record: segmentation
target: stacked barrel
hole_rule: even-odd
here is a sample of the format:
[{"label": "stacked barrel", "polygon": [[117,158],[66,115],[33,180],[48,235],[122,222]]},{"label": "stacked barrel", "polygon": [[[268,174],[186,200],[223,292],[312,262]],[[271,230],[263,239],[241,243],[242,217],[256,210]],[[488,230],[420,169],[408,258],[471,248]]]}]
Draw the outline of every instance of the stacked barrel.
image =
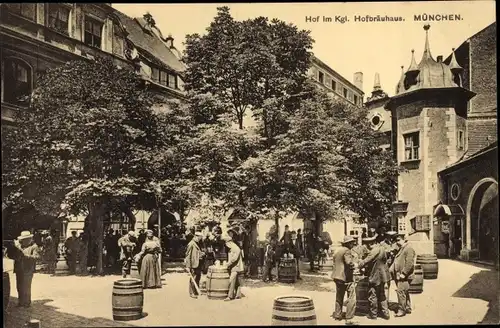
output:
[{"label": "stacked barrel", "polygon": [[437,256],[434,254],[419,254],[421,255],[417,255],[417,257],[416,264],[420,264],[422,266],[423,274],[424,279],[437,279],[438,275],[438,265]]},{"label": "stacked barrel", "polygon": [[278,280],[279,282],[290,283],[294,283],[296,282],[297,274],[297,263],[296,259],[284,257],[280,259],[278,270]]}]

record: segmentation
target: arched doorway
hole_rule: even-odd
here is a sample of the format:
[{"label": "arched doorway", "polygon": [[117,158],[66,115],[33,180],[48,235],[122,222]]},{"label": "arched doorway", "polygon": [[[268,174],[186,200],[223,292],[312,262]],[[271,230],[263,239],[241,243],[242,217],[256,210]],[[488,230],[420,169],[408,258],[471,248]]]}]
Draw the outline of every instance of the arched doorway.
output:
[{"label": "arched doorway", "polygon": [[490,262],[497,262],[498,254],[498,200],[498,185],[496,181],[490,178],[486,178],[478,182],[470,194],[468,208],[468,215],[470,222],[470,245],[471,249],[478,250],[480,260]]}]

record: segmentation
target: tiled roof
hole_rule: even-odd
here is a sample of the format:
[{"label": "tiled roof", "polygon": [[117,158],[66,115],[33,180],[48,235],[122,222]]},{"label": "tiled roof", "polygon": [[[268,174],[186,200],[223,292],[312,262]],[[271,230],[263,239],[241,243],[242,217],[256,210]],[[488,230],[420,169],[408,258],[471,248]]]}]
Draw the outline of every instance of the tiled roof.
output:
[{"label": "tiled roof", "polygon": [[115,9],[115,13],[125,27],[129,34],[128,37],[136,47],[143,50],[169,68],[179,73],[184,72],[186,68],[160,38],[152,32],[150,33],[145,32],[137,20],[134,19]]}]

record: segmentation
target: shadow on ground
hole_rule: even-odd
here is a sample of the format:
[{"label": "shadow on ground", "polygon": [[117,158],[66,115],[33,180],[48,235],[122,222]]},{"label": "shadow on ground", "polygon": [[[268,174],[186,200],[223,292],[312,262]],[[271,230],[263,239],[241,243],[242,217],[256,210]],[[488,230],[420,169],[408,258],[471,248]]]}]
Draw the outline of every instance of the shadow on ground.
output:
[{"label": "shadow on ground", "polygon": [[[61,327],[138,327],[128,323],[115,321],[104,318],[90,318],[62,312],[58,311],[58,308],[46,304],[54,301],[50,299],[39,300],[33,301],[30,308],[16,307],[18,298],[12,297],[10,299],[8,311],[4,317],[4,328],[17,328],[24,327],[27,322],[32,319],[40,320],[41,326],[44,327],[56,328]],[[143,315],[148,316],[145,312]]]},{"label": "shadow on ground", "polygon": [[472,275],[469,282],[463,286],[451,296],[462,298],[469,298],[480,299],[488,302],[488,310],[482,321],[478,322],[480,324],[499,324],[500,320],[499,309],[499,298],[498,294],[499,288],[499,272],[495,270],[484,270]]},{"label": "shadow on ground", "polygon": [[326,275],[317,275],[301,274],[302,280],[298,280],[292,284],[277,282],[275,278],[272,282],[264,282],[260,279],[244,279],[244,287],[253,288],[259,288],[281,286],[288,286],[292,287],[297,290],[306,291],[327,292],[331,292],[335,290],[334,282]]}]

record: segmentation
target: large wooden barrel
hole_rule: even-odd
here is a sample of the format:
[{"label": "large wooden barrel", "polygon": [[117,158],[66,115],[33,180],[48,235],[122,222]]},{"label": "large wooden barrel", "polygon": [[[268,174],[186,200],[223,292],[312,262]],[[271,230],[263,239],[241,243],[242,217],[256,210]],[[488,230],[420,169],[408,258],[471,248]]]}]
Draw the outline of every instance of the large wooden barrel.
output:
[{"label": "large wooden barrel", "polygon": [[280,282],[291,283],[295,283],[297,278],[297,272],[296,259],[282,258],[280,260],[278,271],[278,281]]},{"label": "large wooden barrel", "polygon": [[8,272],[3,272],[3,305],[4,315],[8,307],[10,299],[11,284],[10,283],[10,277]]},{"label": "large wooden barrel", "polygon": [[132,261],[131,265],[130,276],[132,278],[136,279],[140,279],[140,273],[136,261]]},{"label": "large wooden barrel", "polygon": [[229,287],[229,273],[227,267],[221,266],[222,267],[212,266],[208,268],[208,271],[206,281],[206,291],[208,299],[224,299],[228,297]]},{"label": "large wooden barrel", "polygon": [[438,263],[437,256],[434,254],[419,254],[421,255],[417,255],[416,264],[420,264],[422,266],[424,279],[437,279],[438,275]]},{"label": "large wooden barrel", "polygon": [[414,266],[414,278],[410,283],[409,292],[412,293],[422,293],[423,291],[423,286],[424,280],[422,267],[419,263]]},{"label": "large wooden barrel", "polygon": [[300,325],[302,326],[317,325],[315,310],[313,301],[310,297],[304,296],[282,296],[276,298],[274,301],[272,317],[272,325],[278,326],[289,325]]},{"label": "large wooden barrel", "polygon": [[142,318],[143,312],[144,295],[141,280],[137,279],[122,279],[114,282],[112,297],[112,303],[113,319],[117,321],[123,321],[136,320]]},{"label": "large wooden barrel", "polygon": [[353,279],[357,282],[356,285],[356,313],[361,314],[368,314],[369,312],[368,290],[369,290],[369,278],[361,275],[356,275]]}]

